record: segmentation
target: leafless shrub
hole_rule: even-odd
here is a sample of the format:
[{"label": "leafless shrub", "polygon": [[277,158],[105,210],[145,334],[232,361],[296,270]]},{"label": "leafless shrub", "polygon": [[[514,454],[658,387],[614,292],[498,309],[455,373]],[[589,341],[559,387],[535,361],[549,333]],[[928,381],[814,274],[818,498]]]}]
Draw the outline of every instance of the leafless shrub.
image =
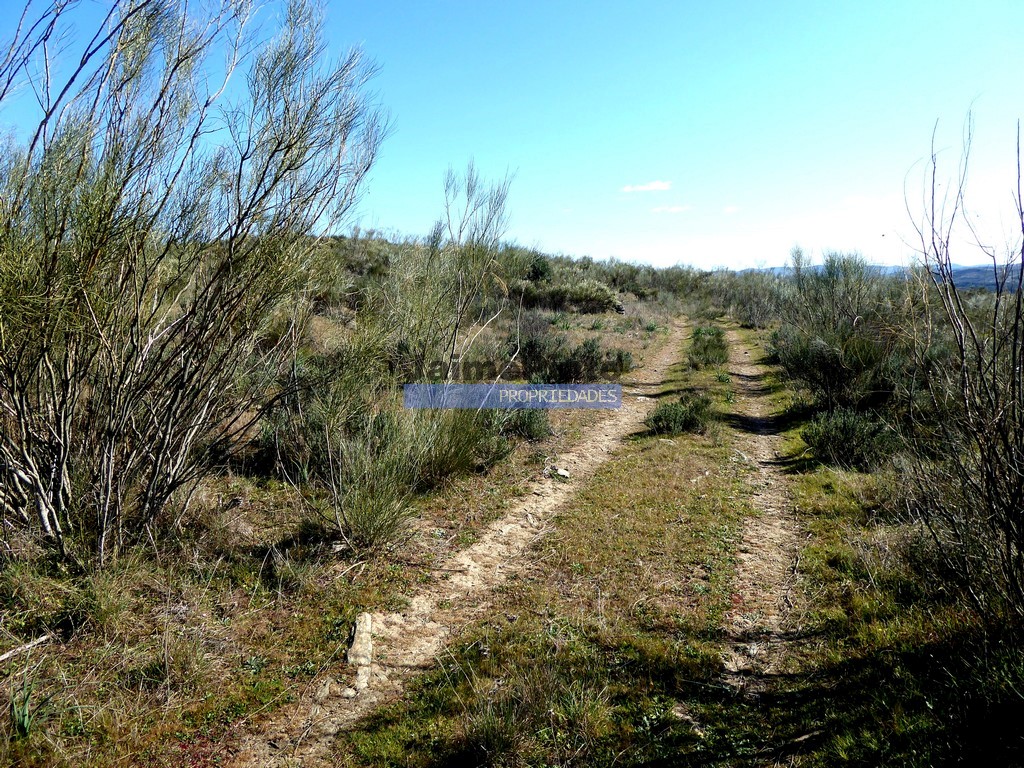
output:
[{"label": "leafless shrub", "polygon": [[[925,266],[921,290],[931,292],[933,311],[920,316],[913,330],[918,364],[925,373],[932,413],[937,416],[929,427],[934,436],[930,450],[913,461],[908,506],[925,521],[950,572],[955,574],[983,616],[994,622],[1008,616],[1024,619],[1024,425],[1024,296],[1021,267],[1024,260],[1024,238],[1003,254],[981,242],[964,211],[967,171],[972,129],[969,119],[965,135],[965,150],[957,181],[950,193],[940,195],[939,163],[933,148],[929,171],[930,185],[923,220],[917,227]],[[991,262],[995,284],[994,292],[970,294],[956,286],[954,244],[966,233]],[[1024,237],[1024,210],[1021,193],[1020,148],[1018,137],[1018,181],[1014,196],[1020,232]]]}]

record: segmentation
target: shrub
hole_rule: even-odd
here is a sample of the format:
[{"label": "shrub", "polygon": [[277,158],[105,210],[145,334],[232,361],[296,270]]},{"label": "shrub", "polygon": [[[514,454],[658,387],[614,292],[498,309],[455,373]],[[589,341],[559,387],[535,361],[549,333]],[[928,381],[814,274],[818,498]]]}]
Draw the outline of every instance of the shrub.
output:
[{"label": "shrub", "polygon": [[570,285],[567,297],[570,304],[575,307],[577,311],[584,313],[601,313],[613,310],[620,305],[615,291],[605,284],[594,279],[586,279],[577,283]]},{"label": "shrub", "polygon": [[857,255],[829,253],[820,268],[810,268],[802,252],[795,248],[793,255],[793,277],[782,305],[782,325],[772,338],[771,351],[790,377],[807,389],[819,406],[831,411],[837,408],[891,408],[900,404],[894,396],[915,388],[911,380],[909,345],[900,328],[911,322],[906,314],[913,303],[903,282],[880,274]]},{"label": "shrub", "polygon": [[535,382],[586,383],[598,381],[606,374],[619,374],[633,369],[632,354],[623,349],[602,350],[599,338],[588,339],[573,347],[569,347],[563,335],[551,333],[551,325],[543,321],[539,313],[527,313],[522,319],[517,335],[510,339],[509,345],[513,351],[518,346],[518,357],[524,378]]},{"label": "shrub", "polygon": [[633,370],[634,364],[632,353],[621,348],[617,348],[606,352],[606,372],[610,374],[619,374],[628,372]]},{"label": "shrub", "polygon": [[851,409],[842,408],[831,412],[819,414],[801,431],[801,436],[819,459],[827,463],[854,469],[869,470],[878,467],[895,445],[887,427],[881,422],[867,414],[857,412]]},{"label": "shrub", "polygon": [[558,311],[570,310],[581,313],[597,314],[613,310],[619,311],[622,308],[615,291],[603,282],[590,278],[581,280],[577,278],[569,282],[549,281],[551,277],[546,277],[541,281],[533,281],[525,279],[512,280],[510,284],[510,292],[525,308],[541,308]]},{"label": "shrub", "polygon": [[547,411],[543,409],[516,409],[507,412],[508,414],[503,423],[502,430],[505,434],[517,436],[533,441],[543,439],[551,434],[550,422]]},{"label": "shrub", "polygon": [[710,276],[709,287],[717,302],[728,309],[729,314],[745,328],[766,328],[778,319],[783,294],[784,280],[772,271],[747,270],[739,273],[728,271],[716,271]]},{"label": "shrub", "polygon": [[681,397],[679,401],[659,404],[644,422],[653,434],[673,435],[691,432],[703,433],[706,429],[709,419],[710,400],[707,396],[687,394]]},{"label": "shrub", "polygon": [[820,329],[813,333],[806,333],[791,327],[785,327],[773,334],[769,350],[770,356],[781,364],[789,376],[805,388],[819,405],[828,409],[882,407],[890,399],[899,381],[910,375],[903,372],[905,358],[881,332],[876,334],[866,327],[850,334],[840,329]]},{"label": "shrub", "polygon": [[419,411],[412,417],[411,432],[408,438],[413,470],[413,487],[419,491],[439,486],[449,476],[488,468],[507,456],[512,447],[501,432],[501,416],[493,411],[477,411],[466,409]]},{"label": "shrub", "polygon": [[550,280],[552,275],[552,267],[549,258],[543,254],[535,251],[529,253],[529,258],[526,279],[532,282],[546,282]]},{"label": "shrub", "polygon": [[517,355],[524,378],[530,379],[535,376],[543,377],[546,373],[551,361],[559,355],[564,344],[563,336],[551,332],[552,324],[541,312],[530,310],[522,314],[517,328],[513,330],[509,340],[510,353]]},{"label": "shrub", "polygon": [[691,346],[688,358],[689,364],[694,370],[709,366],[724,365],[728,360],[728,348],[723,330],[716,326],[697,326],[692,333]]},{"label": "shrub", "polygon": [[340,441],[330,449],[329,477],[335,520],[340,533],[355,549],[376,549],[395,542],[403,534],[411,514],[410,501],[412,469],[405,443],[391,421],[378,429],[370,428],[361,436]]},{"label": "shrub", "polygon": [[[1024,260],[1019,241],[1002,252],[982,244],[976,237],[978,223],[967,218],[964,201],[971,133],[969,121],[958,188],[938,191],[943,180],[933,146],[930,173],[931,210],[926,210],[919,230],[924,269],[916,276],[932,298],[932,311],[919,317],[911,331],[921,378],[931,402],[939,405],[930,451],[918,451],[909,473],[911,492],[908,506],[928,527],[944,562],[981,618],[994,627],[1021,626],[1024,616],[1024,527],[1021,523],[1024,493]],[[992,292],[973,292],[966,286],[955,265],[964,255],[952,249],[965,242],[977,243],[978,251],[988,256],[987,272],[996,281]],[[934,200],[956,199],[952,212],[935,206]],[[1024,210],[1017,208],[1015,230],[1024,232]],[[1022,160],[1018,144],[1017,169]]]},{"label": "shrub", "polygon": [[601,374],[603,358],[599,339],[592,338],[584,341],[573,349],[566,358],[558,362],[556,366],[557,372],[556,376],[559,383],[583,383],[596,380]]},{"label": "shrub", "polygon": [[[48,39],[75,42],[69,33],[78,25],[85,48],[61,53],[73,66],[54,69],[46,92],[57,95],[52,107],[30,115],[23,146],[10,139],[0,150],[0,263],[0,408],[5,436],[0,442],[0,504],[6,524],[31,529],[67,559],[103,563],[123,546],[143,537],[174,495],[208,472],[267,405],[274,376],[294,351],[288,340],[301,330],[325,255],[313,235],[320,221],[339,221],[353,201],[384,133],[377,112],[361,93],[368,72],[357,51],[330,64],[321,61],[326,40],[312,4],[289,3],[279,34],[262,46],[243,28],[245,15],[233,3],[219,4],[211,17],[197,18],[180,1],[121,4],[95,22],[94,37],[77,16],[77,2],[29,7],[1,68],[0,102],[5,106],[13,83],[32,78],[37,57],[13,52],[42,51]],[[243,84],[221,100],[228,77]],[[213,130],[228,111],[233,130]]]}]

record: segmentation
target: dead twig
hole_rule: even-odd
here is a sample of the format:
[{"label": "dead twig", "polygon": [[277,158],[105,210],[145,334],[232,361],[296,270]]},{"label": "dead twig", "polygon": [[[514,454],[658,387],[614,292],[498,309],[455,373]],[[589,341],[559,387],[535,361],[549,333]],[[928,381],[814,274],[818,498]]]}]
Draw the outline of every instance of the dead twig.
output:
[{"label": "dead twig", "polygon": [[30,642],[12,649],[0,655],[0,663],[5,662],[12,658],[47,642],[55,638],[53,634],[46,634]]}]

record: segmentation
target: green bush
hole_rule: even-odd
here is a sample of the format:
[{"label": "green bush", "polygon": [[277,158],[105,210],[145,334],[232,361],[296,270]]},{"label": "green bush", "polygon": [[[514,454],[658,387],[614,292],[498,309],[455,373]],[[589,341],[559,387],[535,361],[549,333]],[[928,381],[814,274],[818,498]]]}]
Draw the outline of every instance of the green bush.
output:
[{"label": "green bush", "polygon": [[892,437],[884,424],[867,414],[841,407],[835,411],[819,414],[801,431],[801,436],[819,459],[827,463],[849,468],[868,470],[875,468],[882,463],[894,446]]},{"label": "green bush", "polygon": [[396,542],[404,533],[412,511],[410,506],[412,471],[406,447],[398,432],[390,424],[377,431],[391,433],[383,439],[375,439],[367,435],[342,441],[330,451],[330,483],[335,520],[342,535],[355,549],[377,549]]},{"label": "green bush", "polygon": [[716,326],[697,326],[692,333],[691,346],[688,358],[690,366],[695,369],[711,366],[724,365],[728,360],[728,348],[723,329]]},{"label": "green bush", "polygon": [[552,275],[552,267],[549,258],[544,254],[534,251],[529,254],[526,279],[532,282],[545,282],[550,280]]},{"label": "green bush", "polygon": [[605,284],[596,280],[587,279],[578,283],[574,283],[569,288],[567,297],[570,304],[578,311],[584,313],[601,313],[613,310],[620,305],[615,291]]},{"label": "green bush", "polygon": [[597,381],[609,375],[621,374],[633,369],[633,359],[631,353],[623,349],[602,350],[600,340],[596,338],[587,339],[574,347],[570,347],[563,336],[551,331],[551,324],[543,320],[540,314],[535,312],[524,315],[516,335],[509,340],[509,345],[514,351],[518,346],[518,357],[521,367],[523,378],[539,383],[588,383]]},{"label": "green bush", "polygon": [[606,372],[617,374],[625,373],[633,370],[634,364],[633,357],[630,352],[619,348],[617,348],[606,352]]},{"label": "green bush", "polygon": [[709,419],[709,413],[711,402],[707,396],[687,394],[681,397],[679,401],[659,404],[644,422],[653,434],[673,435],[691,432],[702,433],[706,430]]},{"label": "green bush", "polygon": [[814,333],[807,333],[791,327],[784,327],[772,335],[769,350],[770,357],[782,365],[787,374],[810,393],[818,405],[830,409],[883,407],[890,399],[900,380],[907,378],[905,357],[882,332],[876,333],[865,324],[861,329],[848,332],[841,329],[821,329]]},{"label": "green bush", "polygon": [[599,340],[595,338],[586,340],[572,350],[569,355],[556,366],[558,383],[585,383],[595,380],[600,377],[602,370],[603,356]]},{"label": "green bush", "polygon": [[501,417],[492,411],[477,411],[465,409],[420,411],[413,417],[409,448],[412,456],[414,489],[425,490],[439,486],[447,477],[488,468],[507,456],[512,447],[501,432]]},{"label": "green bush", "polygon": [[[326,62],[323,28],[316,3],[289,3],[275,34],[249,29],[239,4],[223,3],[203,11],[180,1],[106,4],[109,14],[94,15],[76,3],[29,4],[8,51],[42,52],[48,41],[62,40],[62,55],[77,64],[48,70],[46,90],[57,95],[52,108],[26,109],[20,117],[25,141],[6,136],[0,147],[0,421],[0,506],[4,511],[3,538],[20,528],[81,570],[108,565],[125,547],[154,539],[154,526],[172,516],[183,491],[215,472],[280,391],[273,388],[275,373],[287,367],[315,299],[337,300],[349,287],[330,267],[329,254],[317,237],[320,221],[344,222],[386,130],[386,122],[364,90],[371,71],[357,51]],[[0,108],[9,106],[13,83],[36,77],[33,55],[5,58]],[[239,130],[218,130],[227,111]]]},{"label": "green bush", "polygon": [[361,338],[323,355],[301,354],[277,383],[279,390],[291,393],[260,419],[258,436],[233,458],[237,468],[251,475],[276,478],[286,481],[320,480],[328,466],[329,437],[334,438],[359,436],[370,425],[379,430],[383,422],[379,406],[392,396],[391,383],[375,344]]},{"label": "green bush", "polygon": [[551,434],[550,422],[547,411],[542,409],[516,409],[507,412],[502,428],[503,434],[518,436],[533,441],[543,439]]},{"label": "green bush", "polygon": [[521,279],[511,281],[510,292],[525,308],[539,308],[560,311],[570,310],[581,313],[596,314],[620,309],[621,305],[616,292],[606,284],[594,279],[573,279],[569,282],[549,281],[550,277],[541,282]]},{"label": "green bush", "polygon": [[908,346],[911,335],[904,332],[912,321],[908,315],[917,299],[907,293],[907,282],[881,274],[856,254],[829,253],[820,267],[812,268],[798,248],[793,254],[793,274],[781,295],[781,326],[772,339],[770,352],[784,368],[789,376],[808,391],[818,405],[830,411],[840,408],[892,410],[908,407],[900,398],[919,388],[913,380]]}]

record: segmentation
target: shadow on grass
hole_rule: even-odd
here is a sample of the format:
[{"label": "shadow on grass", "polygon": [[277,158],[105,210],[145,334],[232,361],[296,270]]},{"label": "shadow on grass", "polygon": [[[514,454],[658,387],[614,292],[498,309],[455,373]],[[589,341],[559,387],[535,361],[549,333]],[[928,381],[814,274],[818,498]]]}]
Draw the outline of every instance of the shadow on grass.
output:
[{"label": "shadow on grass", "polygon": [[678,385],[666,388],[647,396],[650,398],[659,401],[678,399],[687,395],[696,395],[705,391],[705,388],[699,386],[678,384]]},{"label": "shadow on grass", "polygon": [[698,749],[672,756],[675,765],[752,765],[775,764],[938,765],[968,762],[978,765],[1020,765],[1024,759],[1024,734],[1018,726],[1024,716],[1024,699],[1019,692],[1022,670],[1018,652],[998,650],[979,638],[969,635],[907,649],[881,648],[870,653],[791,676],[779,675],[758,679],[765,689],[753,696],[727,691],[714,695],[708,688],[689,701],[698,727],[705,733]]},{"label": "shadow on grass", "polygon": [[[593,645],[547,658],[533,673],[507,659],[493,667],[494,659],[473,660],[501,685],[473,689],[459,680],[475,676],[466,666],[418,686],[407,702],[371,716],[359,729],[360,755],[366,765],[391,765],[390,759],[366,759],[387,744],[381,754],[400,755],[405,766],[561,764],[565,742],[576,740],[571,764],[598,766],[746,766],[784,764],[833,765],[943,765],[965,762],[977,765],[1019,765],[1024,754],[1024,734],[1019,727],[1024,711],[1020,690],[1024,672],[1018,645],[1001,646],[969,634],[908,648],[884,647],[841,661],[813,666],[798,673],[751,677],[747,694],[719,681],[720,661],[707,656],[665,653],[672,645],[646,641]],[[565,690],[597,690],[605,725],[580,739],[584,724],[565,720]]]},{"label": "shadow on grass", "polygon": [[723,422],[740,431],[760,435],[771,435],[780,434],[801,427],[811,420],[815,412],[812,408],[805,406],[793,406],[781,412],[762,416],[754,416],[731,413],[722,415]]}]

